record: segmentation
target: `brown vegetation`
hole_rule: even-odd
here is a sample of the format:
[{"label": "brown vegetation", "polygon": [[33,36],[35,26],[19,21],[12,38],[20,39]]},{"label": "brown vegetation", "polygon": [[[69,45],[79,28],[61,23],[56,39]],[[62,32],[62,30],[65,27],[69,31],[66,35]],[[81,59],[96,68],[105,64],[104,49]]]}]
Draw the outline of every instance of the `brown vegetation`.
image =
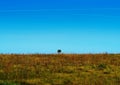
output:
[{"label": "brown vegetation", "polygon": [[26,55],[10,54],[1,54],[0,57],[0,85],[118,85],[120,82],[120,55],[118,54],[32,54]]}]

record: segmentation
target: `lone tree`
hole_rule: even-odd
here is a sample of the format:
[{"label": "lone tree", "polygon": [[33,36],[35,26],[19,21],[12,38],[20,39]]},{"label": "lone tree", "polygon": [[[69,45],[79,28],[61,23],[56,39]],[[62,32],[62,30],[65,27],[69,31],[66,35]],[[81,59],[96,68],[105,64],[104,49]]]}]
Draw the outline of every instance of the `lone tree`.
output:
[{"label": "lone tree", "polygon": [[59,54],[63,51],[59,49],[57,51],[58,55]]}]

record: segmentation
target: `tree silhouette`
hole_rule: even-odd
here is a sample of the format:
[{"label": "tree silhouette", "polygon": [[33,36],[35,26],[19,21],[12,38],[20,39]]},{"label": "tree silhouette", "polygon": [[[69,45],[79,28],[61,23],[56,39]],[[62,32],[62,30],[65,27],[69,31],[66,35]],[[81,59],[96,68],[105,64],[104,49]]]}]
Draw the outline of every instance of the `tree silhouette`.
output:
[{"label": "tree silhouette", "polygon": [[59,49],[57,51],[58,55],[59,54],[63,51]]}]

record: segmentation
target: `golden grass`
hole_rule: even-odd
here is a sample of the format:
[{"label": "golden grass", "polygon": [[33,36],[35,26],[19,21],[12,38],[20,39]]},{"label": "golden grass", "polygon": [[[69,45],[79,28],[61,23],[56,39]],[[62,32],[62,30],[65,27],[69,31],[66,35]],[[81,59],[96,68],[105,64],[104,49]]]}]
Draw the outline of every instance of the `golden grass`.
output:
[{"label": "golden grass", "polygon": [[1,54],[0,57],[0,85],[119,85],[120,83],[120,54],[25,54],[21,55],[17,54]]}]

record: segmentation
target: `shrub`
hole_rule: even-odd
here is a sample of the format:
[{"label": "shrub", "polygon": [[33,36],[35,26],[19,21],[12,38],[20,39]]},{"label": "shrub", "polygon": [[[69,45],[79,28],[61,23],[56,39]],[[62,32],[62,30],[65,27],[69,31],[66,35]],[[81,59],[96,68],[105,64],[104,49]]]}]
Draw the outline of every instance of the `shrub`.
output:
[{"label": "shrub", "polygon": [[103,70],[107,68],[106,64],[99,64],[97,67],[98,70]]}]

